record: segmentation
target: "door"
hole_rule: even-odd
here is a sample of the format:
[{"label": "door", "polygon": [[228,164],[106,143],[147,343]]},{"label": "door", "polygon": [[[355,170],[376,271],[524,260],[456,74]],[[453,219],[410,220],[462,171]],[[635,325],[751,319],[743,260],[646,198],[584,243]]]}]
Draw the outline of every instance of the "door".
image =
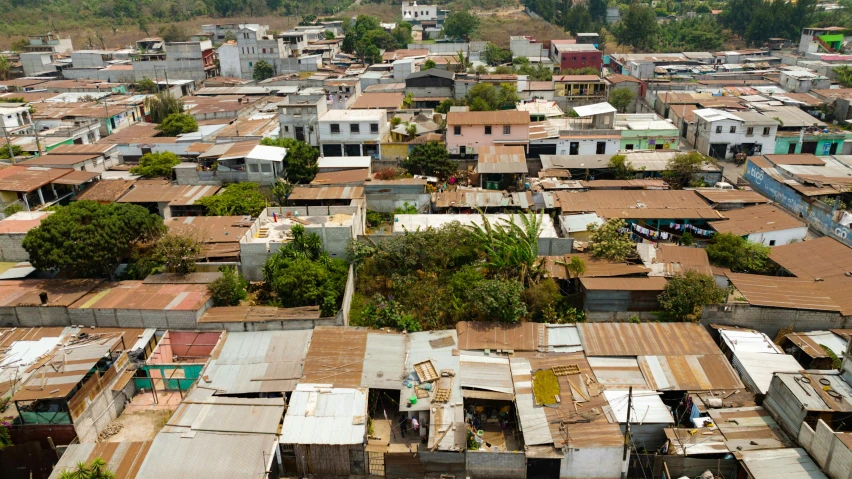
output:
[{"label": "door", "polygon": [[837,143],[831,143],[830,149],[829,150],[829,154],[831,155],[835,155],[837,152],[839,144]]},{"label": "door", "polygon": [[569,148],[569,155],[579,155],[579,142],[571,142]]},{"label": "door", "polygon": [[787,154],[795,154],[797,144],[795,143],[790,143],[788,147],[788,151]]},{"label": "door", "polygon": [[295,135],[295,140],[300,141],[305,142],[304,127],[300,126],[297,126],[295,128],[294,126]]},{"label": "door", "polygon": [[527,461],[527,479],[558,479],[560,476],[560,459],[555,459],[529,458]]},{"label": "door", "polygon": [[817,142],[804,142],[802,145],[801,153],[804,154],[816,154],[817,148]]},{"label": "door", "polygon": [[606,142],[598,141],[596,145],[596,154],[605,154],[606,150]]},{"label": "door", "polygon": [[718,159],[725,159],[727,152],[728,144],[710,144],[709,156]]}]

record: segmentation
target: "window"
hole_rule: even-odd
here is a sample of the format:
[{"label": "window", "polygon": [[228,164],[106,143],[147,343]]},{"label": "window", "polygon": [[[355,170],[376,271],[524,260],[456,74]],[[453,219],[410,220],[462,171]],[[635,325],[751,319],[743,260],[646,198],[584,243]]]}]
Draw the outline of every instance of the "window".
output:
[{"label": "window", "polygon": [[586,59],[586,57],[584,56],[580,58],[582,59],[580,60],[585,61]]},{"label": "window", "polygon": [[491,135],[492,133],[492,126],[485,126],[484,129],[484,134],[487,135]]},{"label": "window", "polygon": [[576,61],[577,59],[577,58],[575,55],[573,58],[573,61]]},{"label": "window", "polygon": [[286,126],[284,126],[284,131],[287,132],[289,132],[289,126],[284,125]]},{"label": "window", "polygon": [[359,124],[350,124],[350,133],[359,133],[360,131]]},{"label": "window", "polygon": [[596,145],[596,154],[605,154],[606,152],[606,142],[598,141]]},{"label": "window", "polygon": [[507,126],[503,126],[503,133],[504,135],[508,135],[511,134],[511,126],[505,125]]},{"label": "window", "polygon": [[734,134],[736,133],[736,126],[731,126],[729,130],[729,133]]},{"label": "window", "polygon": [[721,134],[722,132],[722,126],[717,126],[716,128],[716,132],[717,134]]},{"label": "window", "polygon": [[248,166],[247,164],[248,171],[251,173],[257,173],[258,171],[258,165],[256,164],[249,164]]},{"label": "window", "polygon": [[338,124],[331,124],[330,127],[331,133],[340,133],[340,125]]},{"label": "window", "polygon": [[634,145],[632,144],[627,144],[626,146],[626,150],[632,150],[634,149]]},{"label": "window", "polygon": [[373,133],[378,133],[379,131],[379,125],[375,123],[371,123],[370,126],[370,132]]},{"label": "window", "polygon": [[265,54],[266,52],[266,48],[262,48],[262,53]]},{"label": "window", "polygon": [[746,135],[748,136],[752,136],[754,133],[754,128],[752,127],[747,127]]},{"label": "window", "polygon": [[764,127],[763,130],[763,136],[769,136],[770,134],[771,128],[769,127]]},{"label": "window", "polygon": [[250,68],[253,67],[253,62],[249,62],[249,66]]},{"label": "window", "polygon": [[461,135],[461,126],[454,126],[453,128],[453,132],[455,136]]},{"label": "window", "polygon": [[262,163],[260,166],[262,174],[263,173],[271,173],[272,171],[272,165],[267,163]]},{"label": "window", "polygon": [[775,246],[776,244],[776,240],[770,240],[769,242],[769,246]]}]

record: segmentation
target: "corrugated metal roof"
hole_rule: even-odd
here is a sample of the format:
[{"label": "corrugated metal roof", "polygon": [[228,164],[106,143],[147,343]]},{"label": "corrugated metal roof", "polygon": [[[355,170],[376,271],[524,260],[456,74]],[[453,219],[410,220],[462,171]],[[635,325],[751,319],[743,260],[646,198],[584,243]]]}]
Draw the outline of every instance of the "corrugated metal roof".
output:
[{"label": "corrugated metal roof", "polygon": [[627,389],[632,386],[637,389],[655,389],[648,385],[636,358],[602,357],[589,357],[587,360],[599,382],[608,389]]},{"label": "corrugated metal roof", "polygon": [[367,395],[365,389],[332,388],[328,385],[310,384],[300,384],[292,394],[282,429],[280,444],[291,444],[347,445],[362,443],[366,434],[367,412]]},{"label": "corrugated metal roof", "polygon": [[537,351],[544,342],[546,333],[542,324],[527,322],[516,324],[507,324],[492,322],[467,322],[463,321],[456,324],[456,331],[458,335],[459,349],[466,350],[483,350],[487,349],[496,350],[531,351]]},{"label": "corrugated metal roof", "polygon": [[722,354],[710,354],[706,355],[658,356],[638,356],[638,363],[651,389],[658,390],[689,391],[712,390],[727,390],[742,389],[743,385],[727,360]]},{"label": "corrugated metal roof", "polygon": [[220,394],[242,394],[264,392],[288,392],[294,390],[303,373],[303,362],[313,330],[292,330],[286,331],[233,332],[228,334],[217,358],[211,359],[201,375],[201,386],[215,390]]},{"label": "corrugated metal roof", "polygon": [[680,428],[666,428],[664,432],[671,445],[668,453],[683,456],[697,456],[709,454],[729,453],[728,448],[725,444],[724,437],[719,431],[702,429],[700,434],[696,434],[694,429]]},{"label": "corrugated metal roof", "polygon": [[744,407],[721,409],[709,409],[708,414],[724,437],[726,446],[732,451],[742,450],[773,449],[789,447],[794,445],[782,431],[780,427],[766,410],[759,406]]},{"label": "corrugated metal roof", "polygon": [[[821,374],[817,372],[791,374],[787,373],[779,373],[775,375],[776,380],[781,380],[784,384],[796,398],[801,406],[808,411],[815,412],[838,412],[847,413],[852,412],[852,387],[843,378],[840,372],[832,371],[827,374]],[[829,394],[825,388],[833,391],[840,396]]]},{"label": "corrugated metal roof", "polygon": [[599,278],[581,277],[580,282],[584,289],[588,291],[663,291],[667,282],[665,278],[659,277],[616,278]]},{"label": "corrugated metal roof", "polygon": [[203,477],[207,479],[255,479],[266,477],[267,464],[276,442],[276,436],[267,434],[228,434],[201,432],[192,434],[166,433],[161,432],[155,438],[138,474],[135,479],[184,479],[194,477]]},{"label": "corrugated metal roof", "polygon": [[[562,325],[548,324],[546,327],[546,341],[545,350],[549,352],[577,352],[583,350],[581,340],[576,325]],[[540,345],[539,349],[543,349]]]},{"label": "corrugated metal roof", "polygon": [[693,191],[673,190],[592,190],[581,192],[555,192],[562,213],[586,213],[593,212],[604,218],[643,219],[721,219],[722,215],[713,209]]},{"label": "corrugated metal roof", "polygon": [[543,267],[547,270],[547,274],[551,277],[557,279],[569,279],[568,271],[565,266],[558,263],[565,263],[570,264],[572,257],[578,257],[586,264],[586,270],[580,277],[604,277],[627,276],[640,276],[645,275],[649,272],[644,266],[636,264],[629,264],[625,262],[618,263],[600,259],[594,258],[589,254],[583,253],[573,253],[562,256],[550,256],[544,257]]},{"label": "corrugated metal roof", "polygon": [[744,382],[753,393],[767,394],[773,375],[778,372],[796,372],[803,369],[793,356],[782,354],[769,354],[739,351],[734,353],[732,360],[732,365],[740,374]]},{"label": "corrugated metal roof", "polygon": [[647,323],[635,324],[626,323],[581,323],[577,325],[586,355],[593,356],[689,355],[687,354],[720,354],[721,352],[703,326],[693,323]]},{"label": "corrugated metal roof", "polygon": [[[657,392],[645,390],[638,390],[634,389],[632,395],[632,410],[630,420],[632,424],[674,424],[674,419],[671,413],[662,400]],[[607,418],[611,423],[627,423],[628,390],[608,390],[603,393],[607,399],[608,407],[604,407]]]},{"label": "corrugated metal roof", "polygon": [[320,200],[347,199],[362,198],[364,195],[364,188],[360,186],[346,186],[340,187],[334,186],[312,187],[306,187],[296,186],[288,199],[292,201],[299,200]]},{"label": "corrugated metal roof", "polygon": [[383,333],[371,333],[367,336],[361,383],[362,387],[382,389],[400,389],[402,382],[406,377],[404,363],[406,350],[406,336],[401,334]]},{"label": "corrugated metal roof", "polygon": [[774,247],[770,254],[770,259],[799,278],[808,279],[821,278],[825,281],[818,282],[818,288],[830,296],[841,309],[841,314],[846,315],[852,314],[852,295],[848,294],[852,285],[852,278],[846,277],[846,273],[852,270],[852,249],[829,236],[797,243]]},{"label": "corrugated metal roof", "polygon": [[813,331],[811,332],[795,332],[789,334],[785,337],[797,346],[806,354],[812,358],[824,358],[829,356],[823,349],[821,345],[828,347],[838,358],[842,358],[845,354],[848,341],[831,331]]},{"label": "corrugated metal roof", "polygon": [[796,228],[807,228],[807,224],[797,219],[778,207],[770,205],[757,205],[745,208],[724,211],[723,215],[727,220],[710,222],[710,227],[720,233],[730,233],[741,236],[762,232],[773,232]]},{"label": "corrugated metal roof", "polygon": [[828,479],[819,467],[808,455],[804,449],[796,448],[781,449],[745,451],[735,453],[752,479],[774,479],[781,477],[792,479]]},{"label": "corrugated metal roof", "polygon": [[548,422],[543,408],[536,406],[532,391],[532,370],[529,360],[525,358],[510,358],[510,364],[515,390],[517,412],[526,445],[534,445],[553,444],[553,439],[550,433]]},{"label": "corrugated metal roof", "polygon": [[754,191],[742,190],[703,189],[699,189],[695,192],[713,204],[749,203],[769,203],[769,199]]},{"label": "corrugated metal roof", "polygon": [[106,462],[107,468],[115,474],[115,479],[135,479],[137,473],[151,446],[151,440],[142,442],[107,442],[69,445],[54,468],[49,479],[58,479],[63,472],[76,469],[77,464],[81,462],[89,464],[94,458],[101,458]]},{"label": "corrugated metal roof", "polygon": [[502,357],[485,356],[481,353],[477,354],[472,352],[461,352],[460,357],[460,370],[459,375],[462,388],[467,388],[512,394],[514,391],[508,358]]},{"label": "corrugated metal roof", "polygon": [[186,433],[190,431],[203,431],[220,433],[277,434],[279,424],[284,413],[285,405],[283,398],[248,398],[216,397],[211,395],[202,401],[187,398],[180,405],[168,421],[164,429],[167,432]]},{"label": "corrugated metal roof", "polygon": [[528,173],[528,167],[526,161],[525,151],[523,146],[519,146],[489,145],[490,146],[480,146],[477,151],[478,156],[478,160],[476,169],[478,173],[487,174],[506,173],[504,174],[515,173]]},{"label": "corrugated metal roof", "polygon": [[783,350],[779,347],[766,335],[760,332],[751,330],[729,329],[719,329],[719,334],[727,349],[734,353],[741,352],[767,353],[770,354],[783,354]]},{"label": "corrugated metal roof", "polygon": [[304,360],[304,372],[301,382],[308,384],[330,384],[336,387],[347,387],[352,388],[359,387],[361,383],[368,332],[364,330],[342,327],[318,327],[313,330],[313,334],[310,346]]}]

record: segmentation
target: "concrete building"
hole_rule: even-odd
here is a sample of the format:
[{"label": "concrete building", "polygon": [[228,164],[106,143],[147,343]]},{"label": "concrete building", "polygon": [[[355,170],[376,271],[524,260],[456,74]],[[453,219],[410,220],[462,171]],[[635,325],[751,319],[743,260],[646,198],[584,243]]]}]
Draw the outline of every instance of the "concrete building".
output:
[{"label": "concrete building", "polygon": [[429,24],[434,25],[438,23],[444,19],[446,15],[446,10],[441,10],[438,5],[418,5],[417,0],[403,0],[401,10],[402,16],[402,20],[415,25]]},{"label": "concrete building", "polygon": [[719,233],[730,233],[748,240],[768,246],[780,246],[805,240],[808,233],[808,225],[778,207],[769,205],[758,205],[750,207],[728,210],[722,213],[726,220],[709,223],[712,228]]},{"label": "concrete building", "polygon": [[[227,68],[222,70],[223,75],[248,79],[253,78],[254,66],[258,61],[263,60],[270,64],[276,74],[284,70],[281,60],[291,56],[290,45],[284,42],[282,37],[275,37],[266,34],[266,29],[251,27],[245,27],[236,32],[236,51],[239,61],[239,67],[235,68],[233,57],[233,46],[229,44],[221,46],[219,50],[220,60],[220,67]],[[225,59],[225,66],[221,65],[223,55]]]},{"label": "concrete building", "polygon": [[817,89],[825,89],[829,88],[832,82],[828,77],[817,74],[810,71],[802,70],[787,70],[780,73],[779,83],[786,91],[797,93],[805,93]]},{"label": "concrete building", "polygon": [[447,136],[446,140],[447,148],[451,155],[475,155],[479,147],[484,146],[519,144],[526,144],[530,137],[530,119],[529,112],[512,110],[497,112],[451,112],[447,114]]},{"label": "concrete building", "polygon": [[532,36],[510,36],[510,48],[513,58],[524,57],[528,59],[532,63],[538,63],[551,64],[552,62],[547,48],[544,44],[537,42]]},{"label": "concrete building", "polygon": [[23,240],[28,231],[39,226],[42,220],[49,216],[52,212],[48,211],[38,212],[19,212],[0,220],[0,261],[9,262],[20,262],[29,261],[29,255],[22,245]]},{"label": "concrete building", "polygon": [[720,159],[729,159],[740,153],[751,155],[775,151],[775,135],[780,123],[772,117],[755,112],[740,112],[734,113],[717,109],[698,109],[693,112],[696,121],[690,125],[686,135],[687,141],[693,145],[695,149],[705,155]]},{"label": "concrete building", "polygon": [[32,35],[28,36],[29,43],[25,48],[25,52],[46,52],[54,54],[67,54],[73,51],[73,46],[70,36],[66,38],[60,38],[59,34],[49,33],[39,35]]},{"label": "concrete building", "polygon": [[323,156],[371,156],[377,159],[381,153],[381,144],[389,133],[390,127],[385,110],[378,109],[374,110],[329,110],[319,118],[319,139]]},{"label": "concrete building", "polygon": [[49,72],[56,71],[57,67],[53,64],[54,60],[54,53],[36,51],[34,52],[24,52],[20,53],[20,62],[25,76],[37,76]]},{"label": "concrete building", "polygon": [[230,32],[236,34],[240,29],[248,28],[265,32],[269,29],[268,25],[264,25],[249,23],[225,23],[221,24],[205,24],[201,26],[202,33],[212,35],[213,39],[216,43],[223,43],[226,33]]},{"label": "concrete building", "polygon": [[798,52],[803,54],[820,52],[835,53],[839,50],[843,43],[844,39],[844,32],[846,29],[842,27],[816,27],[812,28],[803,28],[798,47]]},{"label": "concrete building", "polygon": [[325,95],[289,95],[277,104],[280,125],[279,134],[281,138],[290,138],[305,142],[317,148],[320,144],[319,119],[325,115],[328,110],[328,104]]},{"label": "concrete building", "polygon": [[567,40],[552,40],[551,45],[550,56],[553,63],[563,70],[569,69],[590,68],[594,68],[600,71],[603,60],[603,54],[594,45],[588,44],[580,44]]},{"label": "concrete building", "polygon": [[[432,99],[435,104],[440,103],[444,99],[453,98],[454,92],[454,79],[456,74],[453,72],[435,68],[424,71],[420,71],[408,74],[404,79],[406,86],[406,93],[410,93],[416,98],[427,98]],[[414,106],[420,108],[426,108],[436,106],[431,104],[418,104],[423,102],[416,102]],[[410,61],[398,60],[395,64],[401,62],[408,62],[410,65]]]}]

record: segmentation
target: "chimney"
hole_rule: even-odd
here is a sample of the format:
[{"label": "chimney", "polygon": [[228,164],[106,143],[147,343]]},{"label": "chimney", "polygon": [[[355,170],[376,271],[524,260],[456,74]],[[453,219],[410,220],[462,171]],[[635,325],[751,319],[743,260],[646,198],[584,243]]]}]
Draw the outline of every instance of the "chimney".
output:
[{"label": "chimney", "polygon": [[46,306],[48,302],[48,294],[45,292],[41,292],[40,291],[39,296],[41,303],[42,306]]}]

